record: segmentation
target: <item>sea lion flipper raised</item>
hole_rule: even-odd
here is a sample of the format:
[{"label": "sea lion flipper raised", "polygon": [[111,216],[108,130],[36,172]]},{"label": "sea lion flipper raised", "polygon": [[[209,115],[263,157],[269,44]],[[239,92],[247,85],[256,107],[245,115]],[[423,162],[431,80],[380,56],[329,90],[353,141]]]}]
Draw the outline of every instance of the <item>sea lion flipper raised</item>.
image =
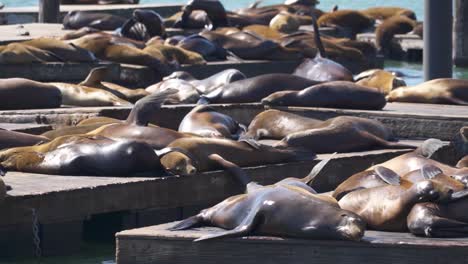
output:
[{"label": "sea lion flipper raised", "polygon": [[400,185],[401,181],[400,176],[394,172],[394,171],[382,166],[377,166],[374,170],[377,175],[378,176],[384,181],[389,184],[397,186]]},{"label": "sea lion flipper raised", "polygon": [[91,87],[95,87],[101,83],[107,75],[108,73],[108,68],[106,67],[97,67],[92,69],[84,81],[80,82],[79,85],[82,85]]},{"label": "sea lion flipper raised", "polygon": [[264,1],[262,0],[257,0],[255,1],[247,7],[250,9],[256,9],[259,5],[260,4]]},{"label": "sea lion flipper raised", "polygon": [[334,158],[337,153],[338,152],[335,152],[325,159],[324,159],[314,166],[310,173],[305,177],[301,180],[303,182],[308,185],[311,185],[316,177],[330,161]]},{"label": "sea lion flipper raised", "polygon": [[132,124],[140,126],[147,126],[152,113],[160,108],[163,103],[169,95],[175,94],[179,90],[170,88],[160,92],[149,95],[137,101],[130,113],[126,121],[127,124]]},{"label": "sea lion flipper raised", "polygon": [[446,145],[444,142],[438,139],[431,138],[424,141],[421,146],[414,151],[417,154],[419,154],[427,158],[431,158],[432,155],[437,151]]},{"label": "sea lion flipper raised", "polygon": [[438,175],[443,173],[443,171],[439,168],[438,167],[431,164],[426,164],[422,167],[421,168],[421,173],[425,179],[430,180],[437,176]]},{"label": "sea lion flipper raised", "polygon": [[318,50],[316,57],[319,57],[326,58],[326,54],[325,49],[322,42],[318,25],[317,20],[315,17],[316,16],[311,16],[312,18],[312,23],[314,31],[314,37],[316,45],[316,47]]}]

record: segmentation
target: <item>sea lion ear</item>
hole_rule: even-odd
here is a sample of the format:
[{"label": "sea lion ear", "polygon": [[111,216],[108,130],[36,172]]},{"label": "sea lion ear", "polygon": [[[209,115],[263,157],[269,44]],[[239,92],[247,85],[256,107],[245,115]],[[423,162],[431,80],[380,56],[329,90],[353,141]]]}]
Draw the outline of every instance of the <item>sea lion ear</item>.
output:
[{"label": "sea lion ear", "polygon": [[435,166],[430,164],[425,164],[421,169],[421,173],[425,179],[430,180],[437,176],[438,175],[443,173],[443,171],[439,168]]},{"label": "sea lion ear", "polygon": [[374,170],[376,173],[382,180],[391,185],[400,185],[400,176],[394,172],[394,171],[382,166],[377,166]]}]

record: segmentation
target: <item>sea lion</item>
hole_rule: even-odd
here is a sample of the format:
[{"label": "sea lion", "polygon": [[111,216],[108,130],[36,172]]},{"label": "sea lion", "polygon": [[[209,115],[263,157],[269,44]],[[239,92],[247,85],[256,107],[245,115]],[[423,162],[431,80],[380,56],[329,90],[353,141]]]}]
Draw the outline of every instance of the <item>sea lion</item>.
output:
[{"label": "sea lion", "polygon": [[168,96],[164,102],[164,104],[194,104],[199,100],[200,96],[195,86],[189,82],[181,79],[167,79],[146,88],[146,91],[150,93],[156,93],[164,91],[168,89],[173,89],[177,91],[177,93],[172,94]]},{"label": "sea lion", "polygon": [[213,28],[213,23],[206,12],[202,10],[195,10],[186,18],[186,22],[182,25],[181,21],[182,21],[183,12],[181,11],[176,13],[168,18],[164,19],[164,25],[168,28],[177,28],[192,29],[196,29]]},{"label": "sea lion", "polygon": [[55,86],[21,78],[10,78],[8,79],[0,79],[0,97],[3,101],[0,105],[0,109],[5,110],[29,109],[50,108],[58,108],[62,103],[62,95],[59,89]]},{"label": "sea lion", "polygon": [[192,109],[184,118],[180,123],[178,131],[181,132],[196,134],[204,137],[223,138],[227,138],[237,140],[242,133],[245,132],[245,126],[242,125],[229,116],[215,111],[212,107],[205,105],[199,105]]},{"label": "sea lion", "polygon": [[142,50],[151,55],[155,53],[161,53],[165,57],[167,61],[176,60],[178,64],[188,64],[192,65],[194,64],[199,65],[206,64],[206,62],[201,55],[196,52],[194,52],[175,46],[160,44],[152,44],[147,46]]},{"label": "sea lion", "polygon": [[[71,135],[80,135],[88,133],[108,124],[119,123],[122,121],[111,118],[104,118],[104,119],[90,120],[84,120],[75,126],[70,126],[58,128],[44,133],[41,136],[45,137],[51,140],[55,139],[59,137]],[[102,118],[104,117],[100,117],[98,118]]]},{"label": "sea lion", "polygon": [[[406,219],[412,208],[416,203],[436,201],[450,201],[453,190],[429,180],[425,180],[411,185],[405,186],[401,184],[381,186],[368,189],[363,189],[354,191],[347,194],[339,200],[339,204],[342,209],[348,210],[354,212],[364,219],[370,229],[381,231],[404,232],[408,230],[407,226]],[[399,179],[398,175],[394,173],[394,178]]]},{"label": "sea lion", "polygon": [[254,118],[251,122],[246,133],[241,136],[244,138],[251,138],[255,140],[264,139],[275,139],[280,140],[290,134],[310,129],[317,126],[324,121],[321,120],[310,118],[287,112],[271,109],[262,112],[256,116]]},{"label": "sea lion", "polygon": [[190,175],[198,172],[209,171],[219,169],[219,165],[207,159],[210,154],[218,154],[234,162],[240,166],[252,166],[312,159],[316,156],[311,152],[292,148],[278,149],[265,145],[255,143],[248,141],[235,141],[226,139],[204,138],[182,138],[172,142],[168,147],[182,149],[191,154],[188,156],[183,153],[176,152],[170,153],[164,156],[161,161],[166,170],[178,175]]},{"label": "sea lion", "polygon": [[197,53],[201,55],[206,59],[214,59],[225,60],[228,54],[226,50],[200,35],[191,35],[184,38],[177,43],[177,46],[186,50],[192,51]]},{"label": "sea lion", "polygon": [[160,149],[164,148],[176,139],[187,137],[197,137],[192,134],[182,133],[169,129],[157,126],[148,126],[149,123],[152,116],[161,106],[168,96],[178,91],[171,89],[166,89],[166,90],[150,95],[139,100],[134,106],[126,120],[120,123],[106,125],[88,133],[87,135],[100,135],[115,140],[127,140],[148,143],[153,149]]},{"label": "sea lion", "polygon": [[74,10],[69,12],[63,19],[63,25],[65,29],[79,29],[83,27],[90,27],[95,28],[101,30],[114,30],[122,26],[126,21],[126,19],[122,17],[114,15],[102,13],[79,11]]},{"label": "sea lion", "polygon": [[227,69],[212,75],[211,76],[201,80],[195,79],[190,73],[182,71],[175,72],[168,76],[164,77],[163,81],[164,80],[175,79],[181,79],[189,82],[202,94],[207,94],[219,87],[236,81],[245,79],[247,78],[243,73],[236,69]]},{"label": "sea lion", "polygon": [[275,92],[266,97],[261,100],[262,104],[267,105],[290,106],[315,107],[345,108],[352,109],[375,110],[381,110],[386,104],[385,96],[377,90],[355,84],[351,82],[341,81],[336,81],[315,85],[300,91],[294,91],[290,90]]},{"label": "sea lion", "polygon": [[211,27],[215,28],[228,26],[227,14],[225,9],[221,2],[217,0],[190,0],[182,9],[182,14],[180,20],[175,22],[174,27],[180,27],[184,28],[188,25],[189,19],[191,13],[196,10],[200,10],[205,11],[209,19],[212,23]]},{"label": "sea lion", "polygon": [[276,29],[273,28],[269,26],[263,25],[253,24],[255,25],[250,25],[243,28],[242,31],[249,33],[252,33],[260,36],[263,38],[271,40],[279,40],[285,34],[283,34]]},{"label": "sea lion", "polygon": [[391,91],[397,88],[402,86],[406,86],[405,82],[402,78],[398,77],[393,73],[384,70],[378,69],[371,69],[373,70],[368,70],[361,73],[355,77],[356,84],[377,89],[384,94],[388,94]]},{"label": "sea lion", "polygon": [[363,151],[378,148],[407,149],[415,148],[413,146],[390,141],[395,140],[392,134],[391,130],[378,121],[364,118],[348,116],[340,116],[328,120],[313,128],[306,130],[294,133],[288,135],[275,145],[275,147],[302,147],[318,153],[348,152]]},{"label": "sea lion", "polygon": [[413,183],[415,183],[429,179],[434,182],[441,185],[445,186],[451,189],[455,192],[463,191],[466,187],[464,184],[443,173],[442,170],[435,166],[430,164],[426,164],[419,170],[412,171],[402,176],[402,178]]},{"label": "sea lion", "polygon": [[[189,218],[173,226],[169,230],[183,230],[206,225],[211,225],[230,230],[200,237],[194,241],[199,241],[218,238],[246,236],[254,234],[260,235],[290,237],[307,239],[360,240],[365,230],[365,222],[355,214],[341,209],[334,204],[300,187],[284,183],[264,186],[244,180],[247,176],[238,166],[219,157],[211,156],[218,163],[245,184],[245,194],[233,196],[214,206],[202,211],[197,215]],[[306,178],[311,178],[316,175],[310,175]]]},{"label": "sea lion", "polygon": [[376,36],[376,44],[378,51],[383,52],[388,52],[391,46],[391,42],[395,34],[405,34],[413,30],[415,25],[415,21],[405,16],[394,16],[387,19],[381,24],[377,27],[375,32]]},{"label": "sea lion", "polygon": [[466,156],[460,160],[459,161],[456,166],[458,168],[468,168],[468,155]]},{"label": "sea lion", "polygon": [[124,25],[120,28],[119,33],[123,36],[133,39],[137,40],[146,41],[156,36],[159,36],[164,38],[168,36],[167,35],[163,20],[163,18],[156,12],[152,10],[136,9],[133,13],[132,18],[126,21]]},{"label": "sea lion", "polygon": [[0,64],[28,64],[33,63],[56,62],[63,62],[61,58],[50,52],[30,46],[19,43],[11,43],[5,46],[0,46]]},{"label": "sea lion", "polygon": [[27,146],[36,145],[36,144],[48,142],[49,140],[47,137],[28,134],[14,131],[10,131],[2,129],[0,129],[0,150],[15,147]]},{"label": "sea lion", "polygon": [[404,102],[421,103],[444,104],[468,105],[468,80],[462,80],[445,78],[441,78],[425,82],[415,86],[405,87],[401,87],[391,91],[387,97],[386,97],[389,102]]},{"label": "sea lion", "polygon": [[316,46],[318,50],[317,54],[313,60],[309,59],[305,59],[303,63],[296,68],[293,74],[299,76],[310,79],[322,82],[339,81],[353,81],[353,76],[350,71],[340,64],[332,60],[326,58],[327,55],[320,36],[320,32],[317,23],[315,19],[313,19],[314,35]]},{"label": "sea lion", "polygon": [[359,11],[353,10],[346,10],[338,10],[334,12],[327,13],[323,15],[319,18],[317,22],[320,27],[327,26],[335,27],[348,28],[351,30],[353,36],[358,33],[362,32],[367,29],[373,26],[375,20]]},{"label": "sea lion", "polygon": [[277,74],[266,74],[253,77],[231,83],[220,87],[205,95],[201,96],[201,100],[211,103],[241,103],[258,102],[270,94],[287,89],[294,90],[300,90],[318,83],[319,82],[289,74]]},{"label": "sea lion", "polygon": [[57,39],[43,37],[21,42],[21,44],[31,46],[43,50],[50,52],[53,54],[63,62],[94,62],[97,60],[95,56],[92,52],[74,45],[71,43],[67,43]]},{"label": "sea lion", "polygon": [[269,27],[280,32],[287,33],[291,33],[295,32],[299,29],[300,23],[294,16],[287,12],[281,12],[273,18],[270,22]]},{"label": "sea lion", "polygon": [[376,20],[385,20],[395,16],[404,16],[416,21],[416,14],[412,10],[404,8],[398,7],[392,7],[382,6],[380,7],[373,7],[362,10],[360,11],[364,14]]}]

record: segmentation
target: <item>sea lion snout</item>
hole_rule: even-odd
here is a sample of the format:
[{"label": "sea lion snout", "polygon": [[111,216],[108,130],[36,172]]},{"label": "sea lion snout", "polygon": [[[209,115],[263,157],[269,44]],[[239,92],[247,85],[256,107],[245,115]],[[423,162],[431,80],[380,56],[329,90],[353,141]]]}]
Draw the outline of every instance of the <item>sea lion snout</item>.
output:
[{"label": "sea lion snout", "polygon": [[346,240],[359,241],[363,236],[366,228],[366,224],[364,220],[360,217],[357,215],[353,213],[348,212],[346,213],[341,214],[342,219],[340,224],[337,229],[337,230]]}]

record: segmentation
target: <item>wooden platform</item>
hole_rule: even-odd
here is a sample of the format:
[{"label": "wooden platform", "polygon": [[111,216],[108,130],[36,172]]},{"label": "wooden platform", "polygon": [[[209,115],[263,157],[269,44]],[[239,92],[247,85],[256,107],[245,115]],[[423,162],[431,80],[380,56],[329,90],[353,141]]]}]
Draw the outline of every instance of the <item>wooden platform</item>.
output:
[{"label": "wooden platform", "polygon": [[[41,233],[42,248],[44,255],[54,255],[68,253],[78,250],[81,242],[84,221],[94,216],[110,213],[119,213],[112,222],[124,223],[115,228],[119,230],[159,224],[166,222],[180,220],[197,212],[202,208],[215,204],[227,197],[240,193],[241,189],[238,183],[221,170],[192,176],[172,176],[160,178],[148,177],[128,178],[55,176],[13,172],[8,172],[3,181],[13,187],[1,208],[0,224],[0,257],[32,254],[32,209],[36,210]],[[365,152],[338,154],[318,177],[313,187],[320,191],[328,191],[332,189],[352,174],[365,169],[374,164],[382,162],[404,153],[409,150],[376,150]],[[256,181],[262,184],[271,184],[287,177],[302,177],[308,174],[312,167],[327,155],[319,155],[318,159],[313,161],[271,165],[245,168],[246,172]]]},{"label": "wooden platform", "polygon": [[195,239],[207,234],[221,231],[221,229],[207,227],[184,231],[168,231],[167,229],[176,223],[166,224],[121,232],[116,235],[117,246],[116,259],[118,264],[162,263],[169,264],[201,263],[206,264],[236,264],[240,263],[247,264],[267,263],[282,264],[302,264],[306,263],[323,264],[339,263],[344,264],[369,263],[390,264],[457,264],[466,263],[468,256],[468,238],[454,239],[441,239],[419,238],[407,233],[396,233],[367,231],[361,242],[289,239],[276,237],[263,237],[255,236],[240,238],[232,238],[201,242],[191,242]]},{"label": "wooden platform", "polygon": [[48,131],[52,129],[51,125],[38,124],[32,123],[0,123],[0,129],[2,129],[12,131],[20,132],[32,134],[41,134]]},{"label": "wooden platform", "polygon": [[[392,129],[397,136],[403,138],[438,138],[444,140],[451,140],[458,133],[460,128],[468,125],[468,108],[463,106],[398,103],[388,103],[383,111],[371,111],[323,108],[279,107],[277,109],[288,111],[319,119],[326,119],[342,115],[348,115],[376,119],[382,122]],[[124,120],[132,109],[128,107],[90,107],[88,108],[69,108],[34,110],[20,110],[0,111],[0,123],[36,123],[56,126],[73,125],[84,119],[94,116],[106,116]],[[216,110],[231,116],[239,122],[248,125],[255,116],[264,110],[262,104],[218,104],[212,105]],[[195,105],[178,105],[176,106],[163,106],[154,117],[152,122],[161,126],[177,130],[181,120]]]},{"label": "wooden platform", "polygon": [[[126,17],[130,17],[135,9],[146,9],[155,11],[164,17],[169,17],[181,10],[183,5],[177,4],[140,4],[136,5],[61,5],[60,8],[62,18],[70,11],[77,10],[93,12],[102,12]],[[0,24],[12,24],[33,23],[38,21],[38,6],[33,7],[13,7],[15,8],[6,7],[0,11]]]},{"label": "wooden platform", "polygon": [[[415,61],[422,62],[422,55],[424,44],[424,40],[417,35],[411,34],[398,34],[393,37],[392,43],[394,47],[392,52],[390,52],[387,56],[393,59],[405,59],[411,61]],[[365,33],[359,34],[356,37],[357,40],[362,41],[373,43],[375,45],[376,41],[376,37],[374,33]]]}]

